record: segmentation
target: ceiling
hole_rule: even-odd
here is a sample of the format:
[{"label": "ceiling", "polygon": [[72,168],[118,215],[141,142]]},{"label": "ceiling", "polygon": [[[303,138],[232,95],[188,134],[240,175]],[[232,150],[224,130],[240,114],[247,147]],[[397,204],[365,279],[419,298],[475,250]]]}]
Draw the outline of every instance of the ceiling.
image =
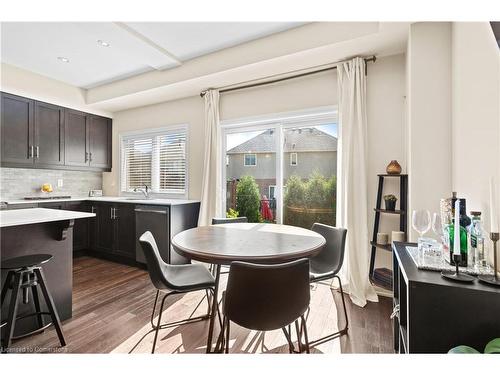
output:
[{"label": "ceiling", "polygon": [[188,60],[293,28],[304,24],[295,22],[172,22],[132,22],[128,23],[114,22],[45,22],[41,23],[3,22],[1,26],[1,61],[78,87],[88,89],[150,71],[162,71],[181,66]]}]

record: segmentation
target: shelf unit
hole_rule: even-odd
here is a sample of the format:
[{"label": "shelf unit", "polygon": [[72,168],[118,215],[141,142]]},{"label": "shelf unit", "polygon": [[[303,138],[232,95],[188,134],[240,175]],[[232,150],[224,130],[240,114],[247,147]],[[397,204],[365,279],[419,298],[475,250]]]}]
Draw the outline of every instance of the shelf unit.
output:
[{"label": "shelf unit", "polygon": [[[381,216],[386,214],[393,215],[399,215],[399,230],[403,232],[407,235],[407,210],[408,204],[407,200],[408,184],[408,174],[400,174],[396,175],[392,174],[378,174],[378,187],[376,205],[374,209],[375,213],[372,242],[370,241],[371,250],[369,274],[371,282],[378,286],[388,290],[392,290],[391,282],[381,282],[382,279],[387,280],[389,279],[385,276],[391,271],[385,268],[375,269],[375,262],[377,249],[388,251],[392,250],[391,245],[376,244],[377,234],[379,230]],[[390,211],[383,208],[382,207],[384,182],[386,178],[397,178],[400,180],[399,189],[399,210]]]}]

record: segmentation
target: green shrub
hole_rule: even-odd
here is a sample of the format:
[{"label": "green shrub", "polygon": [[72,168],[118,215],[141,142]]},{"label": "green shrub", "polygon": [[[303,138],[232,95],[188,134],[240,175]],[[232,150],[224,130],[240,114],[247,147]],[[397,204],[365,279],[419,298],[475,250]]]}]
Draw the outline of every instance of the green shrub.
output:
[{"label": "green shrub", "polygon": [[336,186],[336,177],[332,175],[331,179],[327,179],[317,171],[313,171],[308,180],[303,180],[296,175],[292,175],[287,181],[284,198],[284,223],[310,229],[313,223],[318,222],[335,226]]},{"label": "green shrub", "polygon": [[240,216],[246,216],[249,222],[260,222],[262,221],[260,213],[260,197],[259,188],[253,176],[243,176],[239,181],[236,188],[236,209]]}]

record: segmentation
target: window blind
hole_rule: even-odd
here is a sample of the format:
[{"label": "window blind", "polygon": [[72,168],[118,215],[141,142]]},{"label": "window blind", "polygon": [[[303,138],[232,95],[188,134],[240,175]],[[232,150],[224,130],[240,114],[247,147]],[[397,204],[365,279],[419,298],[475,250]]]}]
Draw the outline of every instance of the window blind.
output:
[{"label": "window blind", "polygon": [[186,156],[187,128],[178,129],[148,134],[136,134],[123,137],[122,143],[121,187],[124,192],[130,192],[137,188],[143,188],[146,184],[153,192],[186,195],[187,191],[187,169]]}]

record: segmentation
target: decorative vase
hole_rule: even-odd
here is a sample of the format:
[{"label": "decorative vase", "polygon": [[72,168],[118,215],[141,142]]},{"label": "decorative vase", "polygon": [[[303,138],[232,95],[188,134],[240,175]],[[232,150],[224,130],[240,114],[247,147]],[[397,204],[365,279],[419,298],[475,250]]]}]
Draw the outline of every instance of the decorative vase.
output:
[{"label": "decorative vase", "polygon": [[402,169],[400,165],[397,161],[398,160],[391,160],[391,161],[386,168],[386,172],[389,174],[393,174],[397,175],[400,174]]},{"label": "decorative vase", "polygon": [[394,200],[385,200],[385,206],[387,211],[395,211],[396,203],[396,201]]}]

